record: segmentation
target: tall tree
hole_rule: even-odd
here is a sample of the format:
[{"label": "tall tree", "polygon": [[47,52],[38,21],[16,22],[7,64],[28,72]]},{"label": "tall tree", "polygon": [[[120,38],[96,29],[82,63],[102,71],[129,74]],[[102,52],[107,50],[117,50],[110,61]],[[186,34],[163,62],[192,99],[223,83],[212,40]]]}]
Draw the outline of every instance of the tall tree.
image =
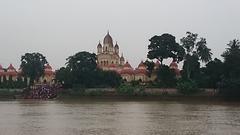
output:
[{"label": "tall tree", "polygon": [[96,62],[96,54],[87,52],[85,51],[77,53],[76,54],[67,58],[67,63],[66,63],[68,68],[69,68],[73,71],[91,71],[95,70],[97,65]]},{"label": "tall tree", "polygon": [[207,88],[217,88],[218,85],[221,81],[224,70],[223,63],[222,61],[216,58],[215,59],[211,61],[206,64],[206,67],[202,67],[201,70],[201,74],[199,74],[198,81],[199,81],[202,88],[204,87]]},{"label": "tall tree", "polygon": [[178,62],[183,60],[184,55],[185,53],[183,47],[182,47],[176,42],[175,37],[170,34],[164,34],[160,36],[155,36],[150,39],[150,45],[148,47],[148,51],[149,49],[148,55],[147,55],[149,59],[158,59],[161,63],[162,65],[163,60],[169,58],[174,58],[178,60]]},{"label": "tall tree", "polygon": [[239,91],[240,85],[240,47],[240,41],[235,39],[231,41],[230,42],[228,45],[229,49],[228,47],[226,50],[222,55],[224,58],[224,73],[223,78],[221,84],[220,94],[224,95],[224,96],[236,98],[239,100],[240,98],[240,89]]},{"label": "tall tree", "polygon": [[95,73],[97,68],[96,59],[96,54],[83,51],[83,52],[76,53],[76,54],[67,58],[67,64],[66,62],[67,68],[71,71],[73,82],[74,84],[83,85],[83,87],[87,87],[93,85],[91,84],[95,82],[92,80],[96,77],[93,76],[97,75]]},{"label": "tall tree", "polygon": [[77,87],[77,88],[82,87],[87,87],[85,88],[94,87],[115,87],[119,86],[122,80],[121,76],[117,73],[112,71],[104,71],[100,69],[97,68],[96,59],[96,54],[87,52],[83,51],[85,52],[79,52],[74,55],[67,58],[66,68],[61,68],[56,74],[56,79],[61,82],[65,82],[63,84],[66,88]]},{"label": "tall tree", "polygon": [[60,69],[56,71],[56,73],[55,77],[58,82],[62,84],[64,88],[71,88],[72,86],[72,76],[71,72],[69,68],[62,67],[61,69],[60,67]]},{"label": "tall tree", "polygon": [[216,58],[213,61],[209,62],[206,66],[206,75],[210,76],[209,77],[209,81],[208,82],[210,83],[210,87],[216,88],[217,87],[217,83],[221,81],[221,77],[222,77],[224,71],[223,62],[220,60]]},{"label": "tall tree", "polygon": [[[187,79],[191,79],[191,74],[196,70],[195,68],[199,65],[199,61],[201,61],[205,63],[210,61],[212,56],[211,49],[210,50],[207,46],[207,43],[205,38],[199,38],[197,34],[189,32],[186,32],[187,36],[182,38],[180,41],[182,46],[185,50],[186,54],[184,57],[184,64],[183,68],[184,72],[186,75]],[[199,67],[200,69],[200,66]]]},{"label": "tall tree", "polygon": [[46,57],[39,53],[27,53],[21,57],[21,64],[20,66],[22,70],[23,74],[23,76],[30,78],[30,84],[31,86],[34,82],[34,80],[38,80],[44,73],[44,69],[45,65],[46,64],[48,63],[46,59]]},{"label": "tall tree", "polygon": [[185,57],[185,58],[183,66],[183,78],[188,79],[194,79],[197,74],[199,73],[200,69],[200,64],[198,56],[195,54],[191,55],[187,54]]},{"label": "tall tree", "polygon": [[240,59],[240,41],[235,39],[231,41],[230,42],[230,43],[226,45],[230,48],[226,48],[226,50],[222,55],[224,58],[224,62],[225,72],[224,76],[228,78],[238,78],[240,75],[240,61],[239,63]]},{"label": "tall tree", "polygon": [[177,79],[176,78],[176,74],[173,69],[171,69],[167,66],[166,65],[162,65],[162,66],[157,73],[157,78],[160,83],[163,87],[174,87],[176,84]]}]

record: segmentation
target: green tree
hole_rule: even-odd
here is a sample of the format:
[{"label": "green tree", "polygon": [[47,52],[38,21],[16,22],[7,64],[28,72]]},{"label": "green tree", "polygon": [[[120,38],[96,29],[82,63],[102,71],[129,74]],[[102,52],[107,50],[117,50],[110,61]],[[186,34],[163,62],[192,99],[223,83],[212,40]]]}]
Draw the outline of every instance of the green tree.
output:
[{"label": "green tree", "polygon": [[[207,43],[205,38],[198,38],[198,34],[190,33],[192,32],[186,32],[187,36],[182,38],[180,41],[182,46],[185,50],[186,55],[184,57],[184,64],[183,68],[184,72],[186,75],[187,79],[192,79],[191,76],[195,69],[196,71],[196,67],[198,67],[199,63],[199,61],[201,61],[205,63],[210,61],[212,56],[211,49],[210,50],[207,46]],[[198,70],[200,67],[199,65],[199,67]]]},{"label": "green tree", "polygon": [[240,59],[240,41],[235,39],[231,41],[230,42],[230,43],[226,45],[230,48],[227,48],[225,52],[222,55],[222,56],[224,59],[224,66],[225,70],[224,75],[226,78],[239,78],[240,76],[240,61],[239,63]]},{"label": "green tree", "polygon": [[159,70],[158,70],[157,74],[157,78],[160,83],[160,86],[165,87],[174,87],[176,84],[177,78],[176,80],[176,75],[174,71],[175,70],[170,69],[168,66],[164,65],[163,64]]},{"label": "green tree", "polygon": [[96,76],[95,81],[95,82],[99,82],[95,84],[97,85],[98,88],[100,86],[105,87],[117,87],[121,84],[122,80],[121,76],[117,73],[114,71],[106,71],[98,70],[96,73],[97,78]]},{"label": "green tree", "polygon": [[177,43],[176,42],[175,37],[169,34],[164,34],[160,36],[155,36],[150,39],[150,45],[148,45],[148,51],[149,49],[148,55],[147,55],[149,59],[158,59],[161,63],[162,64],[164,59],[170,58],[174,58],[178,60],[178,62],[183,60],[183,59],[185,52],[183,48]]},{"label": "green tree", "polygon": [[68,69],[69,67],[71,71],[74,71],[87,72],[95,70],[97,66],[96,61],[96,54],[87,52],[85,51],[77,53],[76,54],[67,58],[67,64],[66,62]]},{"label": "green tree", "polygon": [[72,80],[72,76],[69,68],[62,67],[61,69],[60,67],[60,69],[56,71],[56,73],[55,77],[58,82],[62,84],[64,88],[71,88],[72,86],[72,82],[73,84]]},{"label": "green tree", "polygon": [[230,41],[229,45],[228,43],[229,48],[227,48],[225,52],[221,55],[224,57],[224,69],[223,78],[220,85],[220,94],[227,97],[235,98],[239,99],[240,95],[240,89],[239,91],[240,85],[240,48],[240,44],[239,40],[233,39],[235,40]]},{"label": "green tree", "polygon": [[208,83],[204,86],[207,86],[209,88],[217,88],[217,84],[221,81],[224,70],[223,63],[222,61],[216,58],[214,60],[209,62],[209,63],[206,64],[206,68],[205,68],[203,76],[205,76],[207,79],[203,82]]},{"label": "green tree", "polygon": [[151,75],[154,69],[155,63],[152,61],[147,60],[143,63],[146,65],[148,72],[148,76],[151,77]]},{"label": "green tree", "polygon": [[83,52],[76,53],[76,54],[67,58],[67,64],[66,62],[67,67],[71,72],[72,77],[73,81],[73,84],[77,84],[79,88],[80,87],[91,87],[91,85],[95,83],[94,80],[95,75],[97,67],[96,60],[96,54],[83,51]]},{"label": "green tree", "polygon": [[79,52],[74,55],[67,58],[66,68],[64,67],[60,68],[56,73],[56,79],[63,84],[64,88],[87,88],[92,87],[90,88],[99,87],[115,87],[119,86],[122,80],[121,76],[117,73],[112,71],[104,71],[100,69],[97,68],[96,60],[96,56],[94,53],[84,52]]},{"label": "green tree", "polygon": [[182,74],[183,78],[188,79],[196,79],[196,76],[199,74],[200,70],[200,64],[198,56],[196,54],[190,55],[187,54],[185,57],[185,60],[183,66],[183,70]]},{"label": "green tree", "polygon": [[176,87],[179,93],[183,94],[184,95],[190,95],[200,92],[200,88],[199,90],[197,83],[195,81],[191,80],[184,79],[180,79],[179,81],[178,79],[177,87]]},{"label": "green tree", "polygon": [[34,80],[38,80],[44,73],[44,68],[45,64],[47,64],[48,63],[46,59],[46,57],[39,53],[27,53],[21,57],[21,64],[20,66],[22,70],[23,74],[23,76],[31,78],[30,79],[30,84],[31,86],[34,82]]}]

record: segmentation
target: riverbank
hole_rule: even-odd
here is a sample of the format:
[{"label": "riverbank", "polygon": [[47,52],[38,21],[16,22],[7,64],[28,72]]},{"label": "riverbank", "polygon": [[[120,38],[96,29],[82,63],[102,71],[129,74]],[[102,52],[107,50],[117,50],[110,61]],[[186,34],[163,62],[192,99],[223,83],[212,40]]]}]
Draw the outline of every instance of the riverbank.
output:
[{"label": "riverbank", "polygon": [[[207,89],[198,93],[191,95],[183,95],[178,93],[176,89],[171,89],[149,88],[142,89],[142,88],[135,89],[132,91],[119,91],[118,89],[110,88],[93,88],[91,89],[65,89],[58,93],[57,100],[72,99],[98,99],[105,100],[112,99],[121,101],[122,100],[130,100],[139,101],[144,100],[148,101],[155,100],[171,100],[182,101],[187,100],[185,101],[192,100],[201,101],[205,100],[208,101],[215,100],[213,101],[223,100],[223,98],[216,95],[216,91],[212,89]],[[12,99],[23,99],[23,90],[19,89],[0,89],[0,100],[3,99],[3,100],[7,99],[11,100]]]},{"label": "riverbank", "polygon": [[[186,96],[178,92],[178,90],[174,88],[147,88],[137,87],[135,88],[131,87],[129,88],[106,88],[97,88],[79,89],[65,89],[61,91],[59,95],[62,96],[174,96]],[[199,96],[212,97],[217,95],[217,91],[214,89],[203,89],[197,93],[190,95],[193,96]]]},{"label": "riverbank", "polygon": [[23,90],[21,89],[0,89],[0,99],[15,99],[19,96],[22,95]]}]

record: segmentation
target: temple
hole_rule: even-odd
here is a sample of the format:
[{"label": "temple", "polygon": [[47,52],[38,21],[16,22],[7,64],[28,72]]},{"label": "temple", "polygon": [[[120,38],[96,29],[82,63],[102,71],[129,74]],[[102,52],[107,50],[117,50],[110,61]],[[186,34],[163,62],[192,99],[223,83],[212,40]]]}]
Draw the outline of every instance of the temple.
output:
[{"label": "temple", "polygon": [[[152,81],[155,81],[157,77],[157,72],[160,67],[160,62],[158,61],[155,62],[154,70],[150,74],[146,66],[143,61],[139,62],[139,63],[138,67],[134,68],[131,65],[127,60],[126,62],[122,52],[120,57],[120,48],[117,42],[113,45],[113,40],[111,36],[108,31],[107,36],[105,36],[102,44],[99,40],[99,42],[97,46],[97,67],[105,71],[113,71],[117,73],[127,82],[135,81],[139,81],[144,83]],[[5,80],[9,80],[16,81],[20,79],[23,81],[28,80],[30,79],[23,77],[21,68],[17,71],[11,63],[8,67],[4,69],[0,64],[0,82],[4,82]],[[38,82],[34,82],[37,83],[44,83],[53,84],[55,79],[55,72],[49,64],[46,64],[45,67],[44,71],[44,75],[40,78]],[[180,70],[178,69],[178,65],[175,59],[173,59],[173,60],[169,66],[169,67],[175,71],[177,77],[181,76],[180,75]]]},{"label": "temple", "polygon": [[[10,80],[14,81],[18,81],[20,79],[22,81],[23,81],[27,80],[29,84],[29,78],[25,78],[22,74],[22,70],[20,67],[18,71],[16,69],[12,64],[10,64],[7,69],[6,67],[5,70],[2,66],[1,64],[0,67],[0,82],[4,82],[5,80],[8,81]],[[44,70],[44,75],[38,80],[40,81],[35,83],[46,83],[50,84],[54,83],[55,77],[55,72],[49,64],[46,64]]]},{"label": "temple", "polygon": [[[113,45],[113,40],[111,36],[108,31],[106,36],[104,37],[103,44],[101,44],[101,42],[98,43],[97,48],[97,62],[98,68],[99,68],[106,71],[114,71],[121,75],[121,76],[125,81],[129,82],[134,81],[138,81],[145,82],[154,81],[157,77],[156,71],[160,68],[160,64],[157,60],[155,64],[154,70],[150,76],[149,73],[145,64],[141,61],[137,68],[134,69],[128,61],[125,62],[125,58],[123,56],[123,52],[121,56],[119,55],[120,49],[120,48],[117,42],[115,43],[117,44]],[[176,60],[173,60],[169,67],[175,71],[177,76],[180,75],[180,72],[177,65]]]},{"label": "temple", "polygon": [[117,41],[115,45],[113,45],[113,40],[109,33],[110,32],[108,32],[103,41],[103,46],[99,41],[99,44],[97,46],[97,61],[98,67],[104,70],[108,70],[112,68],[117,69],[121,68],[124,64],[125,60],[123,56],[123,54],[120,58],[119,51],[119,44],[118,46]]},{"label": "temple", "polygon": [[123,56],[123,52],[121,56],[120,55],[120,49],[117,41],[115,45],[113,45],[113,40],[111,36],[108,32],[103,41],[103,46],[100,41],[99,44],[97,46],[97,62],[98,68],[99,68],[106,71],[114,71],[121,75],[121,76],[125,81],[129,82],[135,80],[135,77],[143,81],[145,81],[147,77],[147,71],[145,66],[142,61],[141,63],[143,63],[139,65],[139,69],[135,70],[132,67],[128,62],[125,62],[125,58]]}]

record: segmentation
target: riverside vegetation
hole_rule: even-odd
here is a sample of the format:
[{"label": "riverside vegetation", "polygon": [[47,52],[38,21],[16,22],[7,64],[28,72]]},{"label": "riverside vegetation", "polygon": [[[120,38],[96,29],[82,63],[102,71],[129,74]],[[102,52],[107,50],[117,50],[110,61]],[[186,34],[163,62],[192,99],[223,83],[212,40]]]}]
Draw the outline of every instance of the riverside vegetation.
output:
[{"label": "riverside vegetation", "polygon": [[[161,66],[158,71],[156,80],[148,83],[143,83],[139,80],[128,83],[121,79],[120,75],[111,71],[103,71],[97,68],[96,55],[85,51],[79,52],[74,55],[67,58],[67,62],[65,67],[63,67],[56,71],[56,79],[59,84],[60,82],[64,89],[60,94],[60,96],[67,96],[82,95],[86,96],[93,95],[102,95],[102,91],[96,91],[86,92],[85,89],[92,88],[116,88],[117,93],[120,95],[132,95],[130,96],[146,95],[143,90],[146,88],[176,88],[181,95],[192,95],[201,92],[201,88],[208,88],[217,89],[219,96],[235,99],[240,99],[240,44],[239,40],[235,39],[229,42],[226,49],[222,55],[223,61],[216,58],[212,60],[212,54],[211,49],[208,48],[206,39],[198,36],[198,34],[187,32],[185,37],[181,38],[179,43],[176,41],[174,36],[170,34],[165,34],[158,36],[153,36],[149,41],[148,50],[149,50],[147,55],[148,59],[145,63],[150,74],[153,69],[153,60],[158,60],[161,62]],[[42,75],[44,66],[47,62],[46,58],[40,53],[27,53],[22,57],[21,66],[24,76],[30,77],[32,86],[34,80],[36,80]],[[183,62],[183,68],[181,72],[181,78],[177,78],[173,70],[171,70],[168,66],[163,64],[165,60],[170,58],[174,59],[178,62]],[[15,84],[4,81],[0,84],[0,88],[8,89],[15,88],[21,88],[27,85],[23,82],[19,82]],[[5,92],[7,93],[7,91],[1,91],[0,95]],[[200,66],[201,62],[204,66]]]}]

